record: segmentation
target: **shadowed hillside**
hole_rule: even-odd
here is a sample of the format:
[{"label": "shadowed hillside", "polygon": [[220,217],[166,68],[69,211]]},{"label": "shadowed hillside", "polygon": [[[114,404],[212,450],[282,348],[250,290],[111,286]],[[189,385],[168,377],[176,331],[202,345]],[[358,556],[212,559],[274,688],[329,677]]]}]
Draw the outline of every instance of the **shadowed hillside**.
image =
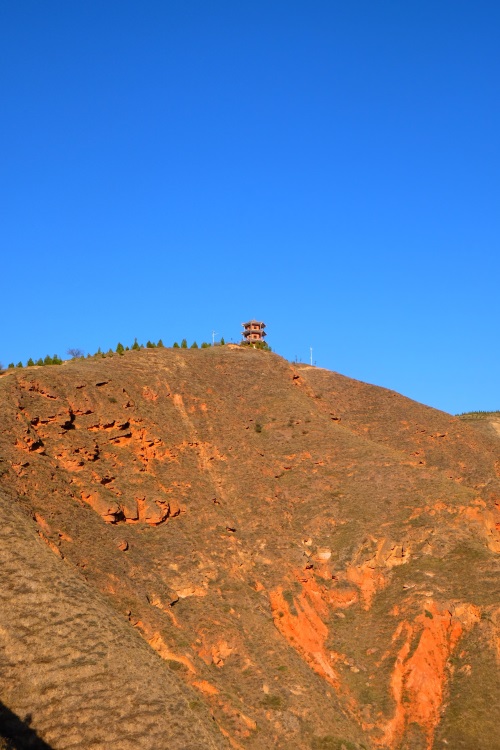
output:
[{"label": "shadowed hillside", "polygon": [[104,359],[76,360],[59,367],[11,371],[0,379],[0,555],[2,559],[0,699],[20,719],[29,715],[33,731],[52,748],[305,748],[313,750],[471,748],[498,749],[498,586],[500,455],[498,436],[388,391],[305,365],[291,365],[276,355],[251,349],[218,347],[200,350],[150,349]]}]

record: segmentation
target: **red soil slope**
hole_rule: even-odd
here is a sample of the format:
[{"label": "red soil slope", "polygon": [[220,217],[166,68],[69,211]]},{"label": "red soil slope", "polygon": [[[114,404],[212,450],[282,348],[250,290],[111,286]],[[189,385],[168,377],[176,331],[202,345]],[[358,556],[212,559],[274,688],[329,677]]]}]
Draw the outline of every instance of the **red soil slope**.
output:
[{"label": "red soil slope", "polygon": [[[25,572],[27,537],[42,589],[53,592],[51,598],[22,597],[4,586],[4,601],[17,603],[17,623],[41,616],[45,624],[31,636],[30,653],[43,641],[46,655],[39,663],[24,656],[15,661],[16,685],[27,685],[36,673],[31,691],[14,689],[8,669],[0,666],[0,702],[19,715],[31,713],[34,728],[55,750],[73,746],[64,721],[49,709],[38,687],[53,674],[75,696],[78,678],[62,662],[58,606],[69,607],[63,593],[77,587],[79,607],[66,630],[71,641],[70,664],[91,652],[103,686],[99,710],[88,701],[87,722],[77,722],[80,748],[113,747],[109,739],[95,740],[103,709],[109,718],[110,736],[126,741],[133,730],[135,747],[187,747],[185,733],[195,720],[202,739],[191,737],[192,747],[295,748],[485,748],[496,748],[498,631],[499,441],[456,419],[390,392],[313,368],[295,366],[267,352],[221,347],[207,350],[153,350],[13,372],[0,379],[0,486],[3,490],[2,523],[17,532],[5,539],[6,558]],[[132,705],[168,719],[170,730],[164,746],[142,729]],[[161,708],[150,688],[140,693],[138,682],[178,693],[182,706]],[[121,682],[114,675],[115,644],[123,639],[130,657]],[[13,621],[2,622],[0,638],[11,644],[20,640]],[[89,614],[90,621],[82,639],[77,622]]]}]

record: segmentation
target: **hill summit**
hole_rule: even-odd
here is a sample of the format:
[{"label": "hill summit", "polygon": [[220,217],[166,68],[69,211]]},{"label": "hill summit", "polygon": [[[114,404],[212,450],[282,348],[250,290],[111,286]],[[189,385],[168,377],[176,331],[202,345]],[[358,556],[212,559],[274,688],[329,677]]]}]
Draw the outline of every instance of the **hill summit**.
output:
[{"label": "hill summit", "polygon": [[498,748],[499,660],[500,445],[498,433],[424,406],[392,392],[313,367],[288,363],[277,355],[249,348],[223,346],[203,349],[148,349],[111,357],[67,362],[60,367],[11,370],[0,379],[0,538],[2,617],[0,623],[0,717],[5,746],[94,749],[304,748],[310,750],[428,750],[435,748],[487,750]]}]

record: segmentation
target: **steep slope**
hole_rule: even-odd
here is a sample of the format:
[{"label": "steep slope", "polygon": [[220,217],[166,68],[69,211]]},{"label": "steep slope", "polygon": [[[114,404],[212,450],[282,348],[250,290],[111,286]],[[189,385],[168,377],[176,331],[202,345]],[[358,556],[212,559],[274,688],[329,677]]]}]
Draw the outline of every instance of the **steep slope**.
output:
[{"label": "steep slope", "polygon": [[[498,444],[453,418],[392,393],[311,368],[295,367],[270,353],[226,347],[203,350],[150,350],[11,373],[1,379],[0,483],[13,511],[34,527],[62,581],[76,580],[99,604],[107,628],[122,628],[146,648],[141,681],[171,679],[189,708],[177,723],[181,734],[191,714],[217,746],[256,748],[367,748],[496,747],[494,662],[498,655]],[[36,729],[55,749],[68,746],[46,718],[42,704],[36,719]],[[121,689],[109,678],[109,713],[114,716]],[[2,670],[0,700],[16,710]],[[139,728],[136,747],[163,747],[155,743]],[[472,712],[465,734],[462,724],[464,694]],[[19,660],[17,681],[29,680]],[[27,713],[35,692],[19,708]],[[6,631],[15,642],[14,624],[9,622]],[[206,725],[210,711],[217,735]],[[82,613],[95,606],[83,599]],[[193,737],[194,747],[211,746]],[[39,542],[31,552],[39,560]],[[118,737],[121,722],[113,722]]]},{"label": "steep slope", "polygon": [[[28,748],[29,725],[33,724],[46,743],[56,748],[156,748],[164,746],[183,748],[218,748],[227,746],[215,733],[209,713],[202,708],[194,715],[189,705],[197,697],[154,653],[98,593],[67,565],[54,555],[36,534],[35,525],[20,509],[0,495],[0,562],[2,571],[0,644],[2,649],[1,672],[1,701],[25,723],[26,731],[12,736]],[[4,713],[4,732],[10,734],[8,722]]]}]

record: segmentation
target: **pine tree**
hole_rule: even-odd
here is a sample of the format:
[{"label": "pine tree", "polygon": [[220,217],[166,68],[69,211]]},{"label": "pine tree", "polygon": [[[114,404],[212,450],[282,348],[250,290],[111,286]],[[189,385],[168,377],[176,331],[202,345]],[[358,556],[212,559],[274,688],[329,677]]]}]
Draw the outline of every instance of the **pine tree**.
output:
[{"label": "pine tree", "polygon": [[150,341],[148,339],[146,346],[146,348],[156,348],[156,345]]},{"label": "pine tree", "polygon": [[210,344],[206,342],[203,342],[201,346],[201,348],[210,348]]},{"label": "pine tree", "polygon": [[43,361],[43,364],[46,365],[52,365],[53,363],[52,357],[49,356],[51,355],[47,355]]},{"label": "pine tree", "polygon": [[37,366],[43,366],[44,364],[44,362],[42,358],[39,358],[36,363]]},{"label": "pine tree", "polygon": [[187,341],[184,337],[184,339],[182,339],[181,344],[181,348],[187,348]]},{"label": "pine tree", "polygon": [[140,348],[140,347],[137,341],[137,338],[134,339],[134,344],[132,346],[132,350],[139,350]]},{"label": "pine tree", "polygon": [[27,366],[30,367],[34,366],[35,364],[32,358],[30,357],[27,362]]},{"label": "pine tree", "polygon": [[180,348],[178,343],[176,342],[174,342],[173,347],[174,348]]},{"label": "pine tree", "polygon": [[23,364],[21,361],[17,363],[16,367],[19,368],[23,368]]},{"label": "pine tree", "polygon": [[162,339],[160,338],[157,344],[157,348],[164,348],[164,345]]},{"label": "pine tree", "polygon": [[223,337],[222,337],[220,341],[220,345],[225,345],[225,341]]},{"label": "pine tree", "polygon": [[122,354],[123,354],[125,350],[123,345],[119,342],[118,343],[116,348],[116,352],[121,355]]},{"label": "pine tree", "polygon": [[57,354],[54,354],[53,358],[52,359],[52,364],[57,365],[63,364],[62,363],[62,361]]},{"label": "pine tree", "polygon": [[8,369],[13,369],[15,366],[13,362],[8,364]]},{"label": "pine tree", "polygon": [[197,349],[199,348],[197,343],[198,342],[194,341],[190,348],[193,349]]}]

